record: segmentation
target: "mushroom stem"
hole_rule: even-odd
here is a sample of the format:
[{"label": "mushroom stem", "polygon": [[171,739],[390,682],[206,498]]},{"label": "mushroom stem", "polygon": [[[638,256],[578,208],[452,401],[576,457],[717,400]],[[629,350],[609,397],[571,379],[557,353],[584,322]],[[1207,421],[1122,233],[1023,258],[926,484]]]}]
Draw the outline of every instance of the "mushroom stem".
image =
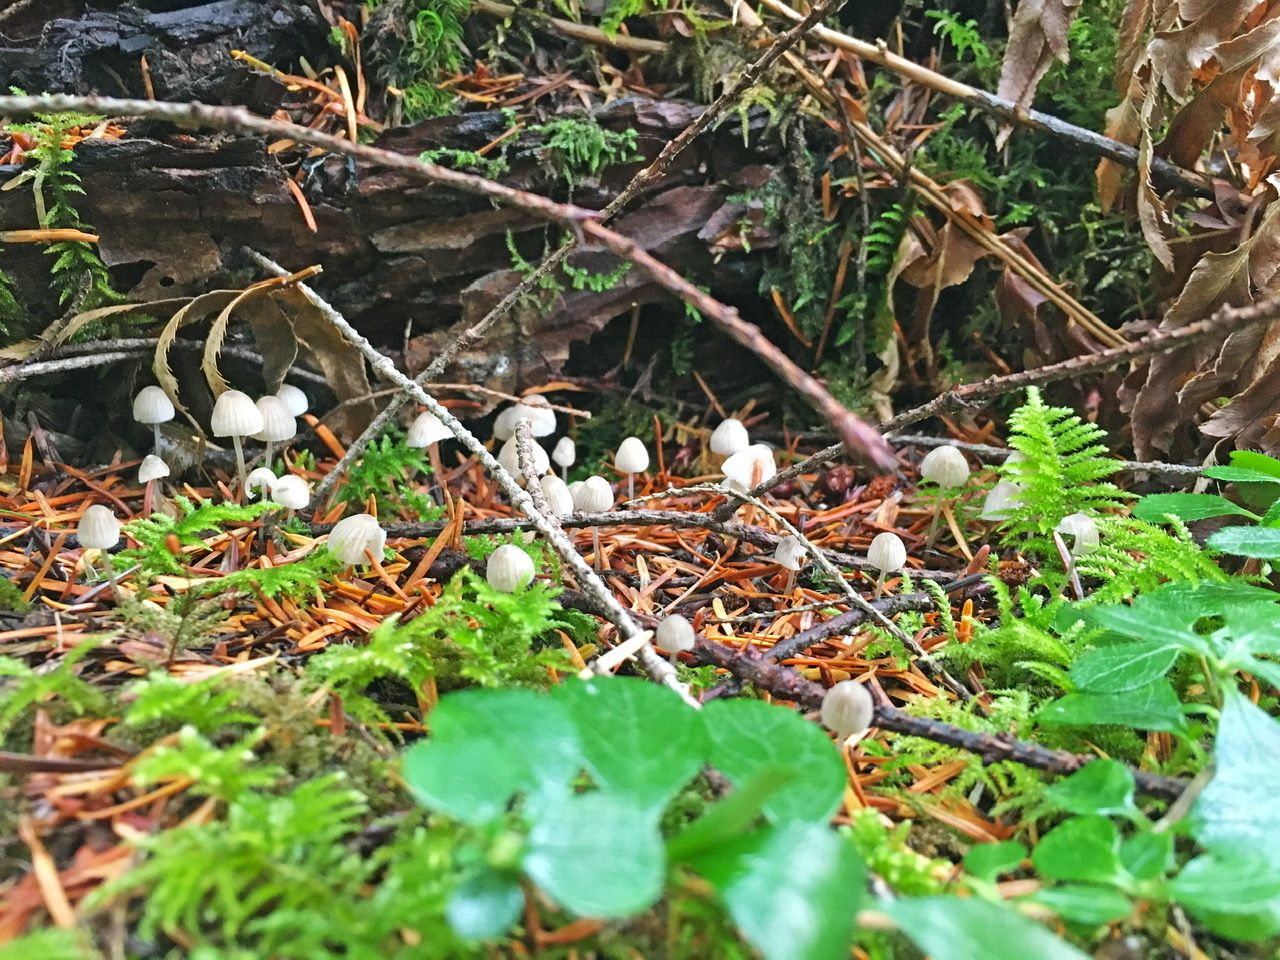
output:
[{"label": "mushroom stem", "polygon": [[428,447],[428,454],[434,479],[432,490],[436,495],[437,502],[443,504],[448,496],[444,472],[444,468],[437,443],[433,442]]},{"label": "mushroom stem", "polygon": [[603,569],[603,562],[599,536],[599,527],[592,527],[592,537],[594,565],[597,572]]},{"label": "mushroom stem", "polygon": [[567,483],[568,466],[561,465],[560,470],[562,480]]},{"label": "mushroom stem", "polygon": [[634,500],[634,474],[629,473],[627,476],[628,488],[628,500]]},{"label": "mushroom stem", "polygon": [[935,500],[932,512],[931,520],[925,542],[923,546],[925,550],[931,548],[936,538],[940,519],[942,502],[940,498]]},{"label": "mushroom stem", "polygon": [[144,495],[142,509],[142,516],[145,518],[151,516],[153,508],[154,490],[155,484],[155,480],[148,480],[144,487]]},{"label": "mushroom stem", "polygon": [[272,469],[272,465],[274,450],[274,441],[267,440],[265,447],[264,463],[263,465],[269,469]]},{"label": "mushroom stem", "polygon": [[879,599],[882,594],[887,571],[881,570],[876,581],[873,594],[873,600]]},{"label": "mushroom stem", "polygon": [[160,441],[161,437],[160,430],[160,425],[158,422],[153,424],[153,452],[159,457]]},{"label": "mushroom stem", "polygon": [[788,573],[784,588],[784,595],[789,597],[792,593],[795,587],[797,575],[797,570],[788,570]]},{"label": "mushroom stem", "polygon": [[232,439],[236,457],[241,496],[247,496],[248,491],[246,490],[247,474],[243,451],[242,441],[240,435],[233,435]]}]

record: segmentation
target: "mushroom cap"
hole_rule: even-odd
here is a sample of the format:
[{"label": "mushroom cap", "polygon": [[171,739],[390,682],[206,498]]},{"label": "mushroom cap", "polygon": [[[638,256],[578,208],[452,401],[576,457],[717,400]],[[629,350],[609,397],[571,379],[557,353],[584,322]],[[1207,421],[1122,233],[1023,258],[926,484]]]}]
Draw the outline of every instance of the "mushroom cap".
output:
[{"label": "mushroom cap", "polygon": [[169,421],[175,417],[175,407],[166,393],[159,386],[151,385],[143,388],[135,397],[133,403],[133,416],[136,422],[148,425],[152,425]]},{"label": "mushroom cap", "polygon": [[1013,509],[1021,504],[1022,488],[1017,484],[1008,480],[1000,480],[990,489],[985,498],[979,518],[986,521],[1003,521],[1009,517]]},{"label": "mushroom cap", "polygon": [[284,403],[291,416],[298,418],[309,410],[309,400],[305,392],[296,386],[288,383],[282,383],[275,395]]},{"label": "mushroom cap", "polygon": [[101,504],[94,504],[87,508],[78,522],[77,533],[81,548],[106,550],[116,545],[120,538],[121,524],[110,508]]},{"label": "mushroom cap", "polygon": [[557,465],[566,468],[571,467],[576,461],[576,444],[570,437],[564,436],[558,440],[552,451],[551,458]]},{"label": "mushroom cap", "polygon": [[452,437],[451,431],[433,414],[428,411],[423,411],[412,421],[407,434],[406,442],[409,447],[416,448],[425,448],[431,445]]},{"label": "mushroom cap", "polygon": [[1072,556],[1080,556],[1089,553],[1100,544],[1100,533],[1096,522],[1090,517],[1083,513],[1076,513],[1064,517],[1055,528],[1057,532],[1065,536],[1070,536],[1074,539],[1071,550]]},{"label": "mushroom cap", "polygon": [[821,722],[843,740],[865,732],[874,720],[874,702],[866,687],[854,680],[845,680],[834,685],[825,693],[820,710]]},{"label": "mushroom cap", "polygon": [[163,459],[154,454],[148,454],[140,464],[138,474],[139,482],[144,484],[170,475],[170,469]]},{"label": "mushroom cap", "polygon": [[512,544],[503,544],[491,553],[486,564],[486,579],[490,586],[499,591],[509,593],[517,591],[527,585],[533,578],[535,570],[533,561],[526,552],[519,547]]},{"label": "mushroom cap", "polygon": [[877,535],[870,543],[867,554],[867,559],[872,566],[883,573],[894,572],[903,568],[907,559],[907,552],[904,544],[900,537],[891,532],[884,532]]},{"label": "mushroom cap", "polygon": [[631,436],[624,439],[616,451],[614,464],[617,470],[623,474],[630,475],[643,472],[648,469],[650,461],[649,453],[644,444],[638,437]]},{"label": "mushroom cap", "polygon": [[272,501],[278,505],[290,509],[296,510],[305,508],[311,500],[311,488],[309,483],[301,477],[291,474],[280,477],[271,485],[270,492]]},{"label": "mushroom cap", "polygon": [[935,483],[941,488],[946,489],[962,486],[969,478],[970,468],[962,453],[953,445],[944,445],[934,449],[927,454],[920,463],[919,472],[922,479]]},{"label": "mushroom cap", "polygon": [[[517,440],[513,435],[503,445],[499,452],[498,461],[509,473],[518,478],[523,479],[523,474],[520,467]],[[530,443],[534,474],[539,477],[549,469],[550,463],[548,456],[543,448],[535,440]]]},{"label": "mushroom cap", "polygon": [[297,425],[285,402],[277,396],[269,395],[258,399],[255,404],[262,416],[263,427],[252,435],[254,439],[264,442],[283,442],[293,439],[297,433]]},{"label": "mushroom cap", "polygon": [[763,444],[753,444],[729,456],[720,467],[726,478],[725,487],[742,492],[749,492],[756,484],[769,480],[777,474],[777,468],[772,449]]},{"label": "mushroom cap", "polygon": [[375,517],[365,512],[341,519],[332,529],[328,538],[328,548],[344,565],[351,566],[369,563],[366,553],[372,554],[375,559],[381,559],[387,536]]},{"label": "mushroom cap", "polygon": [[582,486],[577,489],[574,494],[574,503],[576,511],[586,513],[598,513],[608,511],[614,504],[614,497],[612,487],[605,478],[593,475],[582,482]]},{"label": "mushroom cap", "polygon": [[264,428],[263,415],[252,399],[246,394],[238,390],[228,389],[217,398],[211,417],[211,431],[215,437],[241,437],[252,436]]},{"label": "mushroom cap", "polygon": [[786,569],[793,571],[801,569],[804,564],[807,553],[807,548],[801,540],[793,535],[789,535],[780,540],[775,549],[773,556],[774,561]]},{"label": "mushroom cap", "polygon": [[496,440],[504,442],[514,436],[517,423],[521,415],[521,404],[515,404],[501,410],[494,420],[493,429],[493,435]]},{"label": "mushroom cap", "polygon": [[728,418],[721,422],[713,431],[710,438],[710,448],[713,454],[723,456],[729,456],[747,448],[750,444],[749,435],[745,425],[735,418]]},{"label": "mushroom cap", "polygon": [[277,481],[275,474],[268,467],[259,467],[251,471],[247,476],[245,482],[246,493],[256,498],[265,498]]},{"label": "mushroom cap", "polygon": [[661,650],[669,654],[678,654],[692,650],[695,644],[696,638],[694,630],[688,619],[679,614],[672,614],[663,619],[658,625],[655,632],[654,642]]},{"label": "mushroom cap", "polygon": [[555,412],[551,408],[549,401],[541,395],[532,395],[522,399],[518,407],[521,411],[517,418],[523,417],[530,419],[532,435],[536,437],[549,436],[554,433],[557,425]]},{"label": "mushroom cap", "polygon": [[540,485],[543,493],[553,514],[558,517],[568,517],[574,512],[574,500],[567,486],[561,478],[553,474],[548,474],[540,478]]}]

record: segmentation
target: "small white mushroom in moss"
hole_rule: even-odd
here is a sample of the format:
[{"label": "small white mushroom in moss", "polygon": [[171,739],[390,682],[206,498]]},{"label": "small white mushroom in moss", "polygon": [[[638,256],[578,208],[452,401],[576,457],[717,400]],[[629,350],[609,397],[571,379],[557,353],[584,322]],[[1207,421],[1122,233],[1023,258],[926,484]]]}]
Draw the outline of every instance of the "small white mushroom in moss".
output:
[{"label": "small white mushroom in moss", "polygon": [[382,529],[375,517],[362,512],[343,519],[336,523],[328,536],[328,549],[347,567],[373,563],[380,564],[387,537],[386,531]]},{"label": "small white mushroom in moss", "polygon": [[522,589],[531,582],[534,576],[534,563],[527,553],[519,547],[512,544],[503,544],[491,553],[486,564],[486,579],[490,586],[501,592],[512,593]]},{"label": "small white mushroom in moss", "polygon": [[659,649],[668,654],[673,665],[677,660],[679,654],[691,651],[696,644],[696,636],[690,621],[681,614],[672,614],[663,619],[656,628],[654,639],[655,644]]},{"label": "small white mushroom in moss", "polygon": [[270,395],[257,399],[256,405],[263,418],[263,427],[253,435],[253,438],[266,444],[264,465],[271,468],[275,444],[288,442],[297,435],[297,424],[293,414],[289,410],[285,402],[277,396]]},{"label": "small white mushroom in moss", "polygon": [[540,479],[540,485],[543,493],[553,514],[561,518],[569,516],[574,512],[574,499],[567,486],[561,478],[549,473]]},{"label": "small white mushroom in moss", "polygon": [[[581,482],[573,494],[575,511],[588,514],[608,511],[613,506],[614,498],[612,487],[605,478],[594,475]],[[599,536],[599,527],[591,527],[594,560],[597,571],[602,568],[603,558]]]},{"label": "small white mushroom in moss", "polygon": [[279,478],[271,485],[270,492],[272,501],[286,509],[286,520],[291,520],[296,510],[303,509],[309,504],[311,495],[311,486],[304,478],[290,474]]},{"label": "small white mushroom in moss", "polygon": [[175,407],[163,389],[153,384],[142,389],[133,400],[133,416],[136,422],[153,427],[153,451],[158,453],[160,446],[160,424],[172,420],[175,415]]},{"label": "small white mushroom in moss", "polygon": [[239,480],[243,491],[246,481],[246,469],[243,451],[243,438],[253,436],[263,428],[263,416],[254,402],[246,393],[229,388],[217,398],[211,417],[211,430],[215,437],[231,437],[236,457]]},{"label": "small white mushroom in moss", "polygon": [[299,418],[309,410],[309,401],[306,393],[299,388],[289,383],[282,383],[275,395],[284,403],[291,416]]},{"label": "small white mushroom in moss", "polygon": [[1000,522],[1008,519],[1014,509],[1021,505],[1022,489],[1018,484],[1007,480],[1000,480],[987,492],[979,517],[983,520],[993,522]]},{"label": "small white mushroom in moss", "polygon": [[[517,440],[513,435],[503,445],[499,452],[498,459],[499,463],[523,485],[525,478],[520,464]],[[533,470],[535,477],[539,477],[547,472],[550,466],[550,461],[544,449],[537,442],[530,442],[530,448]]]},{"label": "small white mushroom in moss", "polygon": [[892,532],[884,532],[877,535],[870,543],[867,555],[868,561],[878,572],[873,599],[878,599],[883,591],[883,585],[887,575],[901,570],[905,565],[907,558],[907,552],[902,539]]},{"label": "small white mushroom in moss", "polygon": [[266,498],[277,481],[275,474],[269,469],[265,467],[260,467],[251,471],[247,476],[244,487],[246,496],[253,499]]},{"label": "small white mushroom in moss", "polygon": [[148,454],[139,465],[138,478],[140,483],[144,484],[144,494],[142,516],[151,516],[153,505],[155,485],[156,481],[170,475],[170,468],[164,460],[155,454]]},{"label": "small white mushroom in moss", "polygon": [[120,538],[121,528],[120,522],[110,508],[100,504],[93,504],[85,510],[77,525],[77,535],[81,548],[87,579],[95,576],[94,567],[86,551],[107,551],[116,545]]},{"label": "small white mushroom in moss", "polygon": [[623,440],[615,454],[615,468],[627,477],[628,491],[628,500],[634,499],[634,478],[636,474],[645,472],[649,468],[650,458],[649,453],[644,444],[638,437],[632,436]]},{"label": "small white mushroom in moss", "polygon": [[794,535],[789,535],[780,540],[775,548],[773,558],[776,563],[788,571],[788,575],[783,594],[790,595],[794,589],[798,571],[804,566],[808,552],[804,542]]},{"label": "small white mushroom in moss", "polygon": [[721,469],[726,478],[723,484],[725,488],[742,493],[747,493],[755,487],[775,476],[777,472],[777,468],[772,449],[763,444],[753,444],[729,456],[722,465]]},{"label": "small white mushroom in moss", "polygon": [[953,445],[944,445],[931,450],[921,461],[919,472],[922,479],[937,485],[939,492],[934,502],[931,520],[925,543],[926,549],[932,545],[936,536],[944,498],[948,491],[961,487],[966,483],[970,475],[970,468],[962,453]]},{"label": "small white mushroom in moss", "polygon": [[425,410],[417,416],[409,427],[406,443],[410,448],[423,448],[427,450],[433,473],[438,487],[442,494],[445,489],[444,470],[438,447],[439,442],[453,437],[452,433],[437,416]]},{"label": "small white mushroom in moss", "polygon": [[713,431],[710,438],[710,448],[712,453],[723,457],[727,457],[746,449],[750,444],[749,435],[745,426],[738,419],[730,418],[721,422]]},{"label": "small white mushroom in moss", "polygon": [[852,680],[846,680],[833,685],[825,694],[821,705],[820,714],[823,725],[834,732],[842,742],[865,734],[874,720],[874,703],[871,695],[864,685]]},{"label": "small white mushroom in moss", "polygon": [[567,481],[567,473],[576,461],[576,444],[570,437],[566,436],[559,439],[552,451],[551,458],[561,469],[561,478]]},{"label": "small white mushroom in moss", "polygon": [[1090,517],[1083,513],[1076,513],[1064,517],[1056,527],[1056,532],[1064,536],[1072,537],[1071,553],[1072,557],[1078,557],[1093,551],[1100,543],[1100,533],[1096,522]]}]

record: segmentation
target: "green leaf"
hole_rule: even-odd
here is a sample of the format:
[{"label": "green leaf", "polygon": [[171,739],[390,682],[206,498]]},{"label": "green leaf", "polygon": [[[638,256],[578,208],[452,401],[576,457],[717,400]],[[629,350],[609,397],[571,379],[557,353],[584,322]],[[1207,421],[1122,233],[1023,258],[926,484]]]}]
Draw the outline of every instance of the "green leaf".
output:
[{"label": "green leaf", "polygon": [[1159,523],[1164,521],[1167,515],[1172,515],[1185,522],[1221,516],[1238,515],[1257,520],[1257,515],[1219,495],[1198,493],[1166,493],[1146,495],[1136,503],[1131,514],[1139,519]]},{"label": "green leaf", "polygon": [[1221,716],[1214,751],[1215,775],[1196,801],[1190,815],[1193,836],[1206,848],[1217,854],[1247,857],[1258,851],[1271,849],[1280,831],[1280,766],[1280,724],[1236,691],[1228,689]]},{"label": "green leaf", "polygon": [[1179,733],[1186,731],[1186,721],[1181,704],[1168,681],[1159,680],[1149,686],[1122,693],[1083,693],[1069,694],[1045,705],[1036,715],[1037,722],[1047,725],[1074,726],[1110,725],[1131,726],[1139,729]]},{"label": "green leaf", "polygon": [[[1227,607],[1224,612],[1227,634],[1232,647],[1245,649],[1250,654],[1280,655],[1280,605],[1269,603],[1243,603]],[[1231,661],[1233,652],[1229,649],[1223,652],[1223,658]]]},{"label": "green leaf", "polygon": [[647,809],[614,794],[601,791],[571,796],[539,807],[522,864],[525,873],[564,908],[578,915],[610,919],[637,915],[652,906],[662,894],[666,865],[665,849],[655,816]]},{"label": "green leaf", "polygon": [[934,960],[1082,960],[1088,960],[1087,956],[1012,908],[982,900],[938,896],[923,898],[903,899],[882,903],[882,907],[893,919],[901,931]]},{"label": "green leaf", "polygon": [[765,768],[784,767],[793,771],[793,779],[764,802],[763,811],[775,821],[792,820],[827,821],[839,806],[845,783],[845,770],[837,752],[823,730],[787,708],[750,700],[714,700],[701,712],[710,741],[708,761],[735,785],[744,785]]},{"label": "green leaf", "polygon": [[1247,526],[1232,526],[1216,532],[1207,539],[1207,544],[1211,549],[1239,556],[1268,559],[1280,557],[1280,528]]},{"label": "green leaf", "polygon": [[1123,870],[1119,860],[1119,833],[1111,821],[1101,816],[1085,815],[1068,819],[1045,835],[1032,852],[1032,862],[1043,876],[1056,880],[1112,883],[1123,878]]},{"label": "green leaf", "polygon": [[1276,475],[1260,470],[1237,466],[1220,465],[1207,468],[1202,471],[1204,476],[1227,482],[1280,484],[1280,475]]},{"label": "green leaf", "polygon": [[1280,498],[1270,504],[1262,518],[1259,522],[1261,526],[1268,527],[1273,527],[1280,526]]},{"label": "green leaf", "polygon": [[586,683],[573,681],[556,688],[552,697],[566,706],[571,720],[580,731],[582,754],[596,784],[606,790],[617,790],[631,800],[658,813],[703,766],[706,754],[705,730],[698,712],[685,705],[672,690],[637,678],[610,678]]},{"label": "green leaf", "polygon": [[449,925],[460,937],[470,940],[491,940],[502,936],[514,925],[524,904],[524,897],[516,877],[484,867],[463,881],[451,894],[446,904],[445,913]]},{"label": "green leaf", "polygon": [[847,957],[857,911],[865,896],[865,870],[850,844],[823,824],[790,822],[768,827],[737,839],[693,860],[691,866],[714,886],[742,934],[769,960],[840,960]]},{"label": "green leaf", "polygon": [[1124,764],[1114,760],[1098,759],[1087,764],[1075,773],[1046,789],[1047,799],[1061,809],[1074,814],[1091,814],[1112,815],[1135,811],[1134,800],[1135,785],[1133,775]]},{"label": "green leaf", "polygon": [[1085,618],[1091,624],[1143,643],[1154,649],[1169,647],[1196,650],[1203,650],[1202,640],[1192,627],[1205,614],[1203,598],[1197,595],[1197,591],[1178,584],[1171,584],[1157,591],[1137,597],[1132,604],[1091,608],[1085,612]]},{"label": "green leaf", "polygon": [[1094,693],[1121,693],[1149,686],[1167,673],[1182,652],[1178,647],[1137,642],[1119,642],[1097,647],[1081,655],[1071,667],[1069,673],[1071,679],[1081,691]]},{"label": "green leaf", "polygon": [[513,795],[519,792],[562,794],[584,765],[579,740],[562,704],[528,690],[465,690],[445,696],[430,716],[432,738],[405,751],[402,763],[403,776],[418,802],[475,826],[490,821],[506,809]]},{"label": "green leaf", "polygon": [[668,856],[674,861],[681,862],[744,834],[761,817],[766,800],[795,777],[793,767],[764,767],[746,783],[733,789],[726,798],[715,804],[702,816],[667,843]]},{"label": "green leaf", "polygon": [[1093,927],[1121,919],[1129,914],[1131,907],[1128,898],[1113,888],[1084,884],[1064,884],[1039,891],[1028,899],[1046,907],[1068,921]]},{"label": "green leaf", "polygon": [[42,929],[12,940],[0,946],[0,960],[91,960],[98,954],[87,946],[82,935],[76,931],[59,929]]},{"label": "green leaf", "polygon": [[1148,831],[1135,834],[1122,842],[1119,854],[1120,860],[1126,871],[1137,880],[1154,880],[1164,875],[1173,863],[1173,834],[1168,832],[1160,833]]},{"label": "green leaf", "polygon": [[966,871],[983,880],[994,881],[998,876],[1016,870],[1026,858],[1028,853],[1027,849],[1022,843],[1015,841],[975,844],[964,854],[963,865]]},{"label": "green leaf", "polygon": [[1214,933],[1236,940],[1259,941],[1280,935],[1280,876],[1273,859],[1263,855],[1224,858],[1209,854],[1190,861],[1170,885],[1171,896]]}]

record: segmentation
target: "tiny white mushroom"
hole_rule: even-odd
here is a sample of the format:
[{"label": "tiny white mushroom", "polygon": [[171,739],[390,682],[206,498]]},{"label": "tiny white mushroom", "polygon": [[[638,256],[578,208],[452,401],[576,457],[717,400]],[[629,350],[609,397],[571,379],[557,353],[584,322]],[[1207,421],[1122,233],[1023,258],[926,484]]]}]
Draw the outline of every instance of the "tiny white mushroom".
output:
[{"label": "tiny white mushroom", "polygon": [[729,456],[720,467],[726,478],[723,484],[725,488],[746,494],[756,486],[776,475],[777,468],[772,449],[763,444],[753,444]]},{"label": "tiny white mushroom", "polygon": [[160,445],[160,424],[173,419],[175,415],[175,407],[166,393],[159,386],[151,385],[142,389],[133,400],[133,418],[139,423],[153,427],[153,450],[158,453]]},{"label": "tiny white mushroom", "polygon": [[649,453],[644,444],[638,437],[631,436],[624,439],[615,453],[615,469],[627,476],[628,490],[628,500],[634,499],[634,476],[638,473],[642,473],[648,469],[650,461]]},{"label": "tiny white mushroom", "polygon": [[329,535],[328,548],[346,567],[370,563],[370,555],[376,564],[380,563],[387,536],[386,531],[382,529],[376,518],[366,513],[359,513],[343,519],[336,523]]},{"label": "tiny white mushroom", "polygon": [[788,575],[783,594],[790,595],[794,589],[797,573],[804,565],[807,554],[807,549],[803,541],[791,534],[779,541],[772,556],[776,563],[788,571]]},{"label": "tiny white mushroom", "polygon": [[690,621],[680,614],[672,614],[663,619],[656,628],[654,642],[658,648],[669,655],[671,662],[675,663],[680,653],[691,651],[696,644],[696,636]]},{"label": "tiny white mushroom", "polygon": [[170,468],[164,460],[155,454],[149,454],[144,458],[139,467],[138,476],[139,482],[144,483],[144,493],[142,515],[147,518],[152,514],[155,486],[155,481],[170,475]]},{"label": "tiny white mushroom", "polygon": [[557,424],[556,415],[546,398],[540,395],[532,395],[523,399],[519,406],[521,410],[516,419],[525,418],[530,420],[531,432],[534,437],[543,437],[552,435],[555,431]]},{"label": "tiny white mushroom", "polygon": [[493,435],[496,440],[504,442],[510,439],[514,436],[517,423],[523,415],[522,405],[517,403],[500,411],[494,420]]},{"label": "tiny white mushroom", "polygon": [[570,437],[566,436],[559,439],[552,451],[551,458],[561,469],[561,478],[567,480],[567,473],[576,461],[576,444]]},{"label": "tiny white mushroom", "polygon": [[558,517],[568,517],[574,512],[574,500],[563,480],[553,474],[548,474],[540,478],[540,485],[543,493],[553,514]]},{"label": "tiny white mushroom", "polygon": [[[525,479],[521,468],[516,437],[512,436],[503,445],[499,452],[498,459],[499,463],[523,485]],[[530,447],[534,474],[539,477],[549,469],[550,463],[548,456],[543,448],[536,442],[531,442]]]},{"label": "tiny white mushroom", "polygon": [[843,741],[864,734],[869,728],[874,719],[874,704],[871,695],[865,686],[853,680],[846,680],[833,685],[824,696],[820,711],[822,723]]},{"label": "tiny white mushroom", "polygon": [[237,460],[238,476],[243,490],[246,479],[246,471],[243,452],[242,438],[254,435],[263,428],[263,417],[253,400],[246,393],[229,388],[217,397],[211,418],[211,429],[214,437],[231,437]]},{"label": "tiny white mushroom", "polygon": [[87,508],[78,522],[77,533],[87,576],[94,576],[94,568],[88,556],[83,551],[92,550],[105,551],[116,545],[120,538],[121,527],[118,519],[109,507],[99,504],[94,504]]},{"label": "tiny white mushroom", "polygon": [[311,493],[311,486],[304,478],[290,474],[278,478],[275,483],[271,485],[270,492],[272,501],[278,505],[286,508],[286,520],[292,519],[296,510],[305,508],[310,501]]},{"label": "tiny white mushroom", "polygon": [[1013,510],[1021,504],[1022,489],[1018,484],[1007,480],[1000,480],[987,493],[979,516],[982,520],[996,522],[1007,520]]},{"label": "tiny white mushroom", "polygon": [[962,453],[955,447],[948,444],[933,449],[921,461],[919,471],[921,478],[938,486],[940,494],[934,501],[931,521],[925,543],[926,549],[934,543],[943,504],[942,493],[949,490],[963,486],[970,476],[970,468]]},{"label": "tiny white mushroom", "polygon": [[1095,549],[1100,543],[1100,534],[1096,522],[1090,517],[1083,513],[1076,513],[1064,517],[1056,527],[1056,532],[1073,538],[1071,553],[1074,558],[1088,553]]},{"label": "tiny white mushroom", "polygon": [[868,549],[867,558],[869,562],[878,572],[873,599],[880,596],[886,576],[903,568],[907,559],[907,552],[902,539],[892,532],[884,532],[877,535],[871,542]]},{"label": "tiny white mushroom", "polygon": [[721,456],[727,457],[746,449],[750,444],[748,431],[741,421],[734,418],[729,418],[721,422],[713,431],[710,438],[710,448],[712,453]]},{"label": "tiny white mushroom", "polygon": [[[583,513],[598,513],[607,511],[613,506],[614,500],[612,487],[605,478],[594,475],[582,482],[573,493],[575,511]],[[599,527],[591,527],[594,563],[597,570],[602,568],[603,559],[599,536]]]},{"label": "tiny white mushroom", "polygon": [[519,547],[511,544],[503,544],[491,553],[486,564],[486,579],[490,586],[502,592],[511,593],[518,591],[532,581],[534,574],[534,563],[527,553]]},{"label": "tiny white mushroom", "polygon": [[264,463],[267,468],[271,466],[275,443],[287,442],[297,435],[297,422],[283,400],[274,394],[258,398],[255,404],[262,416],[263,422],[262,428],[253,434],[253,438],[266,444]]},{"label": "tiny white mushroom", "polygon": [[408,446],[414,448],[426,448],[436,482],[443,500],[444,484],[444,469],[439,452],[438,443],[453,436],[452,432],[434,414],[424,410],[411,424],[405,441]]},{"label": "tiny white mushroom", "polygon": [[268,495],[277,481],[275,474],[266,467],[259,467],[250,472],[246,479],[244,487],[246,496],[256,499],[260,498],[265,499]]},{"label": "tiny white mushroom", "polygon": [[282,383],[275,395],[283,402],[291,415],[296,418],[300,417],[309,410],[309,401],[306,393],[299,388],[289,383]]}]

